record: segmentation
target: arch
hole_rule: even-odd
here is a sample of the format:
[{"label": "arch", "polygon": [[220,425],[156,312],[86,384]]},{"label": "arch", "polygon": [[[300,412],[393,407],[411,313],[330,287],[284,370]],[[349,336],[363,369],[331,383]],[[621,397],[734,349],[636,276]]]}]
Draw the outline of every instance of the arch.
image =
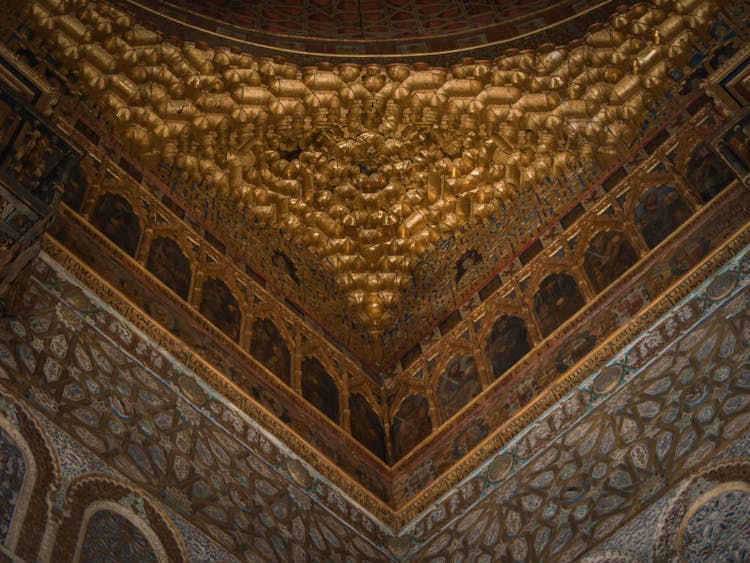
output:
[{"label": "arch", "polygon": [[199,311],[202,315],[234,341],[238,342],[241,318],[241,313],[238,302],[231,290],[224,281],[217,278],[209,278],[203,285],[202,296]]},{"label": "arch", "polygon": [[490,364],[492,378],[497,379],[530,351],[531,347],[528,338],[528,331],[524,320],[515,316],[503,315],[496,320],[489,335],[486,346],[486,354]]},{"label": "arch", "polygon": [[451,359],[439,378],[437,389],[437,397],[443,409],[445,418],[449,418],[481,392],[482,388],[475,360],[470,356],[458,356]]},{"label": "arch", "polygon": [[112,501],[95,501],[86,508],[79,532],[75,555],[72,561],[85,563],[92,561],[139,561],[145,563],[168,562],[165,550],[154,531],[139,517],[133,512]]},{"label": "arch", "polygon": [[685,176],[688,182],[701,197],[704,202],[708,202],[719,193],[733,180],[734,176],[729,168],[714,151],[710,149],[707,143],[702,142],[688,156],[685,166]]},{"label": "arch", "polygon": [[[59,486],[61,478],[60,466],[50,439],[30,412],[20,404],[0,390],[0,429],[5,436],[0,447],[12,442],[23,457],[25,465],[23,479],[19,489],[2,537],[0,541],[4,547],[24,560],[31,561],[37,559],[48,520],[48,501]],[[5,509],[6,497],[1,497],[0,502]]]},{"label": "arch", "polygon": [[386,462],[386,451],[385,432],[382,422],[366,398],[359,394],[354,394],[349,397],[350,421],[350,427],[352,436],[382,460]]},{"label": "arch", "polygon": [[668,236],[690,217],[691,211],[681,194],[673,187],[662,185],[647,190],[642,193],[634,211],[634,219],[636,226],[641,233],[649,247],[653,248]]},{"label": "arch", "polygon": [[[134,532],[131,537],[138,538],[138,534],[147,541],[155,556],[154,561],[188,561],[185,546],[179,534],[165,513],[139,491],[122,479],[101,474],[86,474],[74,480],[70,485],[66,495],[67,507],[66,516],[60,524],[53,549],[51,561],[83,561],[86,536],[92,519],[104,518],[99,524],[124,525],[123,532]],[[96,514],[108,512],[118,516],[113,518],[106,514]],[[128,539],[124,535],[121,539]],[[140,547],[144,547],[141,540]]]},{"label": "arch", "polygon": [[[744,552],[747,548],[744,540],[750,530],[750,461],[746,458],[736,458],[721,461],[690,474],[676,487],[669,503],[659,517],[652,552],[652,561],[690,560],[704,560],[707,552],[720,560],[732,560],[728,555],[736,545],[735,541],[739,536]],[[685,556],[692,552],[692,557]],[[724,533],[716,533],[721,529]]]},{"label": "arch", "polygon": [[319,360],[315,358],[306,358],[302,364],[302,373],[301,388],[303,397],[335,423],[339,423],[339,392],[336,383]]},{"label": "arch", "polygon": [[252,333],[250,345],[250,354],[258,360],[268,369],[289,386],[291,379],[291,356],[285,339],[277,327],[271,320],[263,318],[256,318],[252,325]]},{"label": "arch", "polygon": [[11,551],[15,548],[27,509],[27,502],[35,483],[37,472],[36,464],[32,453],[28,445],[18,431],[11,427],[7,420],[1,420],[0,425],[0,543]]},{"label": "arch", "polygon": [[91,216],[90,223],[130,256],[135,256],[141,235],[141,227],[140,222],[129,201],[119,194],[108,192],[103,194],[98,198]]},{"label": "arch", "polygon": [[546,337],[550,334],[585,304],[583,297],[574,278],[568,274],[560,273],[549,274],[541,283],[533,299],[533,307],[535,316],[542,335]]},{"label": "arch", "polygon": [[393,450],[395,461],[400,459],[415,447],[432,432],[429,404],[424,396],[416,394],[410,396],[403,401],[392,423],[392,436]]},{"label": "arch", "polygon": [[583,268],[589,280],[596,291],[600,292],[617,279],[637,261],[637,254],[623,232],[616,230],[605,230],[596,234],[590,241],[584,255]]},{"label": "arch", "polygon": [[180,246],[176,241],[168,237],[161,236],[154,239],[151,244],[146,264],[147,269],[184,300],[188,299],[192,274],[189,260],[185,255]]}]

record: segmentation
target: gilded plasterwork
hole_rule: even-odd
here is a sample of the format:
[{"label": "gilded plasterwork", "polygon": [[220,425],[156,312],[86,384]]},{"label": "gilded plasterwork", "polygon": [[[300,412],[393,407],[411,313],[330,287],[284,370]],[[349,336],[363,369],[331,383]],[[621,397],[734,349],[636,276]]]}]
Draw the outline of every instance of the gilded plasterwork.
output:
[{"label": "gilded plasterwork", "polygon": [[[684,71],[694,33],[706,28],[717,8],[710,2],[690,1],[641,6],[615,14],[608,25],[595,28],[580,43],[503,56],[492,62],[467,62],[447,70],[416,65],[329,65],[300,69],[290,63],[254,58],[243,53],[191,44],[173,44],[107,5],[76,7],[63,2],[34,2],[30,20],[68,70],[70,87],[87,92],[90,110],[101,112],[125,147],[213,225],[259,270],[273,275],[275,282],[339,333],[355,332],[354,351],[381,370],[398,350],[392,346],[403,331],[421,330],[451,305],[451,282],[460,285],[463,276],[445,275],[425,267],[437,255],[453,256],[466,226],[485,225],[496,242],[466,264],[482,263],[485,272],[511,258],[549,216],[555,216],[584,189],[556,181],[576,170],[610,163],[638,137],[645,112]],[[403,291],[422,296],[400,310]],[[461,251],[452,260],[472,258]]]}]

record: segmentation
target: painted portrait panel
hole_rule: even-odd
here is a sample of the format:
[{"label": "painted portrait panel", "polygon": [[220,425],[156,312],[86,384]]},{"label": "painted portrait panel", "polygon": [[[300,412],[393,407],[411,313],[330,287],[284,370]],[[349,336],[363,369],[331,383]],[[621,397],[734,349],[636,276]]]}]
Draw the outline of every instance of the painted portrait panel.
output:
[{"label": "painted portrait panel", "polygon": [[648,246],[652,248],[656,246],[687,220],[691,216],[691,211],[684,199],[675,188],[665,185],[647,190],[641,196],[634,212],[634,219],[637,227],[643,236]]},{"label": "painted portrait panel", "polygon": [[547,336],[551,333],[584,305],[584,299],[575,280],[569,274],[557,273],[548,276],[542,281],[534,297],[534,314],[543,336]]},{"label": "painted portrait panel", "polygon": [[202,298],[199,309],[201,314],[234,341],[238,341],[241,318],[241,312],[237,301],[226,283],[219,279],[210,278],[203,284]]},{"label": "painted portrait panel", "polygon": [[279,330],[271,320],[258,318],[253,322],[250,349],[251,355],[257,359],[268,369],[289,386],[291,379],[291,358],[287,344]]},{"label": "painted portrait panel", "polygon": [[527,328],[523,319],[513,316],[502,316],[495,321],[486,345],[486,354],[491,366],[493,380],[497,379],[530,351]]},{"label": "painted portrait panel", "polygon": [[335,382],[320,361],[314,358],[306,358],[302,364],[302,394],[304,398],[335,423],[339,423],[339,392]]},{"label": "painted portrait panel", "polygon": [[97,201],[90,219],[92,224],[96,228],[130,256],[134,256],[137,249],[141,234],[141,228],[138,218],[134,212],[130,203],[123,197],[117,194],[104,193]]},{"label": "painted portrait panel", "polygon": [[361,394],[354,394],[349,398],[350,418],[350,425],[352,436],[361,443],[382,460],[386,462],[386,453],[385,434],[382,422],[367,400]]},{"label": "painted portrait panel", "polygon": [[146,268],[183,299],[188,300],[191,280],[191,272],[189,259],[185,255],[177,242],[167,237],[159,237],[152,242],[147,260]]},{"label": "painted portrait panel", "polygon": [[607,230],[594,236],[585,252],[583,266],[589,280],[596,291],[600,292],[617,279],[638,260],[635,251],[627,239],[624,233],[613,230]]},{"label": "painted portrait panel", "polygon": [[445,418],[449,418],[480,393],[482,389],[478,374],[477,366],[473,358],[469,356],[454,357],[449,363],[439,378],[438,383],[437,395],[444,412]]},{"label": "painted portrait panel", "polygon": [[396,461],[408,453],[432,432],[428,400],[420,395],[413,395],[404,400],[393,420],[392,427],[393,452]]},{"label": "painted portrait panel", "polygon": [[734,178],[731,170],[721,159],[706,143],[700,143],[693,151],[687,160],[685,176],[688,182],[700,195],[704,202],[708,202],[725,188]]},{"label": "painted portrait panel", "polygon": [[80,165],[76,164],[72,169],[65,184],[62,196],[62,201],[74,210],[78,212],[80,211],[86,192],[88,188],[88,184],[85,173]]}]

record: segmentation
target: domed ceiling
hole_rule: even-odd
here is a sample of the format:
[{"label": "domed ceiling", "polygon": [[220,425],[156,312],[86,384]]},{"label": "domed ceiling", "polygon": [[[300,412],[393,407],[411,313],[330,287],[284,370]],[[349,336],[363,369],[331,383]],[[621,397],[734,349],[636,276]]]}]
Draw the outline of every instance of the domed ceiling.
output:
[{"label": "domed ceiling", "polygon": [[[611,1],[537,0],[509,1],[476,0],[466,1],[438,0],[390,0],[386,2],[367,0],[265,0],[256,2],[247,0],[162,0],[142,4],[131,0],[124,0],[133,10],[149,12],[155,17],[285,53],[293,58],[315,56],[359,56],[367,58],[422,56],[429,54],[452,53],[452,63],[468,50],[478,49],[486,54],[494,46],[507,44],[554,27],[560,28],[548,39],[559,43],[570,39],[588,24],[563,25],[587,16],[590,24],[615,7]],[[533,38],[526,46],[531,47],[540,42]]]},{"label": "domed ceiling", "polygon": [[[145,28],[134,24],[138,19],[110,8],[80,10],[81,21],[93,27],[90,33],[72,27],[59,38],[62,61],[76,70],[97,110],[110,120],[126,151],[154,173],[224,246],[233,249],[251,269],[312,318],[374,374],[383,374],[466,302],[592,191],[598,180],[645,133],[644,117],[680,77],[690,51],[690,32],[711,14],[688,3],[676,5],[674,17],[662,8],[599,5],[605,16],[581,38],[582,21],[573,20],[579,39],[554,46],[554,31],[535,38],[535,50],[509,49],[493,60],[452,57],[450,68],[423,62],[328,61],[309,66],[221,43],[186,21],[172,20],[176,38],[159,17],[212,17],[278,35],[283,28],[313,37],[362,35],[390,41],[406,31],[394,22],[409,21],[416,34],[464,31],[485,21],[494,24],[515,14],[535,30],[548,20],[565,21],[572,10],[572,2],[557,2],[541,15],[541,2],[491,4],[434,2],[374,3],[252,3],[236,1],[143,6],[126,0],[118,4],[149,12]],[[56,26],[53,14],[38,6],[34,14],[43,30]],[[189,36],[199,32],[215,46]]]}]

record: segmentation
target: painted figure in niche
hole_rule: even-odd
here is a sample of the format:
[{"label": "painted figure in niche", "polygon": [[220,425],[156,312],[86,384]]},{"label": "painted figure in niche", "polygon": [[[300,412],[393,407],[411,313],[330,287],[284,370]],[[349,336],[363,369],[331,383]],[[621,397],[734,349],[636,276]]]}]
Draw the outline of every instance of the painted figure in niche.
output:
[{"label": "painted figure in niche", "polygon": [[302,364],[302,396],[335,423],[339,423],[339,393],[335,382],[320,361],[314,358],[306,358]]},{"label": "painted figure in niche", "polygon": [[214,278],[210,278],[203,284],[202,298],[199,310],[201,314],[234,341],[238,341],[241,318],[241,313],[237,301],[228,286],[221,280]]},{"label": "painted figure in niche", "polygon": [[747,185],[750,174],[750,119],[746,117],[734,124],[724,132],[721,138],[716,142],[716,146],[726,166],[731,169],[736,176]]},{"label": "painted figure in niche", "polygon": [[491,365],[493,379],[497,379],[530,351],[527,328],[524,321],[520,318],[513,316],[502,316],[495,321],[486,346],[486,353]]},{"label": "painted figure in niche", "polygon": [[267,319],[258,318],[253,322],[250,349],[251,355],[257,359],[268,369],[289,386],[291,379],[291,363],[290,354],[285,340],[275,324]]},{"label": "painted figure in niche", "polygon": [[420,395],[413,395],[405,399],[393,420],[392,429],[393,451],[396,462],[414,448],[432,432],[432,428],[428,400]]},{"label": "painted figure in niche", "polygon": [[457,285],[460,281],[469,270],[482,261],[481,255],[474,249],[472,249],[463,254],[456,263],[455,281]]},{"label": "painted figure in niche", "polygon": [[156,563],[158,559],[153,547],[144,535],[133,523],[123,516],[108,510],[99,510],[91,516],[86,531],[81,552],[81,561],[91,562],[100,561],[138,561],[142,563]]},{"label": "painted figure in niche", "polygon": [[729,148],[732,152],[739,160],[745,171],[750,171],[750,136],[745,126],[741,124],[737,124],[725,135],[724,139]]},{"label": "painted figure in niche", "polygon": [[566,274],[558,273],[549,275],[543,280],[534,296],[534,313],[543,336],[547,336],[551,333],[584,305],[584,299],[574,279]]},{"label": "painted figure in niche", "polygon": [[444,411],[446,419],[457,412],[482,390],[475,361],[470,356],[454,357],[439,378],[437,394]]},{"label": "painted figure in niche", "polygon": [[624,234],[618,231],[605,231],[597,234],[591,241],[585,253],[583,267],[597,293],[601,291],[618,278],[637,261],[637,255]]},{"label": "painted figure in niche", "polygon": [[125,198],[117,194],[105,193],[97,200],[91,219],[91,224],[130,256],[134,256],[141,236],[141,229],[139,221],[130,204]]},{"label": "painted figure in niche", "polygon": [[386,461],[386,450],[384,429],[379,417],[372,408],[369,403],[362,395],[354,394],[349,398],[350,418],[350,425],[352,436],[361,443],[382,460]]},{"label": "painted figure in niche", "polygon": [[731,182],[734,177],[730,170],[714,151],[710,149],[706,143],[701,143],[690,155],[686,164],[686,178],[691,185],[701,196],[704,202],[708,202],[719,193]]},{"label": "painted figure in niche", "polygon": [[65,184],[62,196],[62,201],[74,210],[78,212],[80,211],[88,186],[86,175],[80,165],[76,164],[71,171]]},{"label": "painted figure in niche", "polygon": [[167,237],[159,237],[152,242],[146,266],[159,279],[183,299],[188,300],[191,278],[190,262],[177,242]]},{"label": "painted figure in niche", "polygon": [[651,249],[656,246],[690,217],[691,213],[690,208],[676,189],[665,184],[658,187],[648,190],[642,194],[636,207],[634,215],[636,225]]}]

